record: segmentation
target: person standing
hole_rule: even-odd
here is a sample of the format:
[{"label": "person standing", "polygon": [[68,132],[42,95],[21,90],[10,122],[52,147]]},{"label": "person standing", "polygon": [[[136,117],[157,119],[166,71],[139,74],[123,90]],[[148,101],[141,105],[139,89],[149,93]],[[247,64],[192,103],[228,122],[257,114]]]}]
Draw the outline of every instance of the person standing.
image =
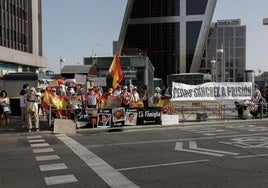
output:
[{"label": "person standing", "polygon": [[38,96],[38,115],[40,115],[40,110],[42,114],[41,115],[41,116],[44,120],[45,118],[44,119],[45,115],[42,103],[43,103],[41,89],[42,91],[42,88],[38,88],[36,89],[36,93]]},{"label": "person standing", "polygon": [[118,85],[116,89],[113,91],[113,95],[119,97],[120,97],[120,95],[122,91],[121,85]]},{"label": "person standing", "polygon": [[146,85],[144,85],[142,89],[143,90],[141,96],[143,102],[143,106],[146,108],[150,107],[149,106],[149,95],[148,90]]},{"label": "person standing", "polygon": [[86,96],[87,106],[89,108],[96,108],[97,106],[97,98],[93,88],[89,88],[89,91],[87,97]]},{"label": "person standing", "polygon": [[0,106],[1,104],[0,113],[0,125],[2,128],[3,122],[3,118],[5,121],[5,128],[8,129],[9,125],[9,114],[11,113],[10,106],[10,100],[8,96],[7,97],[7,92],[4,90],[3,89],[0,93]]},{"label": "person standing", "polygon": [[21,117],[21,121],[22,127],[24,130],[27,126],[27,111],[26,96],[28,92],[29,88],[29,86],[26,82],[26,84],[24,84],[22,89],[21,90],[19,94],[20,96],[20,101]]},{"label": "person standing", "polygon": [[38,106],[38,96],[34,87],[31,87],[29,92],[26,97],[27,107],[27,114],[28,128],[28,132],[31,132],[32,130],[32,118],[34,118],[35,126],[36,131],[39,132],[39,123]]},{"label": "person standing", "polygon": [[153,105],[156,106],[157,106],[157,105],[161,98],[161,96],[162,98],[161,91],[160,87],[156,87],[155,90],[155,94],[153,96]]},{"label": "person standing", "polygon": [[138,87],[134,86],[132,92],[133,98],[133,102],[138,102],[140,99],[139,93],[137,92],[137,88]]},{"label": "person standing", "polygon": [[130,92],[128,92],[128,90],[127,86],[124,86],[123,89],[123,93],[122,91],[120,95],[121,99],[121,107],[129,107],[131,106],[132,96]]}]

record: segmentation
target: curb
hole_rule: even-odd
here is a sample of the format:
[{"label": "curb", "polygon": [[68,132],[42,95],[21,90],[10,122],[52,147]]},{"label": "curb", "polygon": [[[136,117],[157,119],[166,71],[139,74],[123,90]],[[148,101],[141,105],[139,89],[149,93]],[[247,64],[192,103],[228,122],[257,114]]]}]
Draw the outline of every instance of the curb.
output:
[{"label": "curb", "polygon": [[212,121],[192,122],[185,122],[177,124],[171,125],[159,125],[161,124],[155,125],[144,125],[132,126],[128,126],[112,128],[91,128],[77,129],[76,133],[79,134],[93,134],[109,132],[122,131],[132,131],[145,130],[164,129],[162,128],[169,129],[169,128],[172,129],[186,126],[213,125],[225,125],[231,123],[247,123],[268,122],[268,119],[244,119],[246,120],[240,119],[242,120],[234,120],[216,121]]}]

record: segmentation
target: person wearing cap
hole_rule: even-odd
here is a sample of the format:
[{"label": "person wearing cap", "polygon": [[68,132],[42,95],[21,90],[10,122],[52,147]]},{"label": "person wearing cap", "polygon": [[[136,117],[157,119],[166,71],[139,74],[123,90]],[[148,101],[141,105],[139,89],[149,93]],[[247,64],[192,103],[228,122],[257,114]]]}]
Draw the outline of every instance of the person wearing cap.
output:
[{"label": "person wearing cap", "polygon": [[155,94],[153,96],[153,101],[152,101],[154,106],[158,106],[157,105],[162,96],[161,93],[161,91],[160,87],[156,87],[155,90]]},{"label": "person wearing cap", "polygon": [[124,85],[123,90],[120,95],[121,99],[121,107],[130,107],[131,105],[131,101],[133,100],[132,96],[130,92],[128,92],[128,89],[126,85],[125,87]]},{"label": "person wearing cap", "polygon": [[138,102],[140,99],[139,93],[137,92],[137,88],[138,87],[134,86],[132,92],[132,97],[133,95],[132,99],[133,97],[133,102]]},{"label": "person wearing cap", "polygon": [[122,89],[121,85],[118,85],[116,89],[113,91],[113,95],[119,97],[120,97],[121,91],[122,93]]},{"label": "person wearing cap", "polygon": [[35,88],[31,86],[30,91],[27,95],[26,99],[27,105],[27,116],[28,128],[28,132],[31,132],[33,127],[32,126],[32,118],[34,118],[36,132],[37,131],[38,133],[39,129],[39,122],[38,107],[38,103],[39,97],[37,93]]}]

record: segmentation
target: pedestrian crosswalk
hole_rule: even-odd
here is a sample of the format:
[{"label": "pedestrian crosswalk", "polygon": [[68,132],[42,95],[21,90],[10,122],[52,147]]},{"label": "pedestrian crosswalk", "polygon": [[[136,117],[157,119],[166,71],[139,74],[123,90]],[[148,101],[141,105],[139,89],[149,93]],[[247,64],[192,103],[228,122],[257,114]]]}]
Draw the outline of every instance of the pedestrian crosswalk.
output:
[{"label": "pedestrian crosswalk", "polygon": [[[54,154],[53,155],[54,150],[46,141],[41,135],[35,135],[33,136],[28,136],[27,138],[31,148],[32,148],[33,153],[36,155],[35,158],[37,162],[48,162],[48,164],[39,164],[39,168],[41,172],[47,172],[65,170],[69,168],[65,164],[61,162],[57,163],[56,161],[60,161],[60,157],[58,155]],[[44,180],[47,186],[62,184],[79,182],[73,174],[68,174],[64,175],[50,176],[44,177]],[[52,164],[50,163],[53,162]],[[46,173],[49,174],[51,173]]]}]

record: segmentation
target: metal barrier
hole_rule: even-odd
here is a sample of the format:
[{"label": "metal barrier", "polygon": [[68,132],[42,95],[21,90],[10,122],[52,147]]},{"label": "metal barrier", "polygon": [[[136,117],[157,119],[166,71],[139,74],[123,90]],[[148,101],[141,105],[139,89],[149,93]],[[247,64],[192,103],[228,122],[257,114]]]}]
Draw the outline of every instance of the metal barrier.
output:
[{"label": "metal barrier", "polygon": [[183,122],[188,120],[189,121],[202,121],[208,119],[208,118],[213,119],[221,120],[223,119],[222,114],[223,116],[222,109],[223,111],[222,106],[220,102],[216,101],[178,101],[180,102],[171,101],[170,104],[170,110],[171,114],[178,114],[181,121]]},{"label": "metal barrier", "polygon": [[[242,119],[247,119],[243,116],[244,110],[244,106],[242,105],[238,106],[235,101],[232,100],[228,101],[224,100],[226,101],[182,101],[176,102],[178,101],[170,101],[169,105],[170,111],[169,109],[170,114],[178,114],[181,122],[188,121],[198,121],[213,120],[222,121],[241,118]],[[262,103],[255,103],[256,112],[254,115],[254,112],[250,111],[251,116],[247,118],[259,118],[260,119],[268,117],[268,111],[267,106]]]},{"label": "metal barrier", "polygon": [[[234,119],[245,119],[244,114],[244,106],[233,101],[174,101],[166,100],[161,103],[162,112],[167,114],[178,115],[180,122],[191,121],[202,121],[211,120],[222,121]],[[86,108],[80,110],[80,112],[75,113],[71,110],[59,110],[50,108],[47,115],[48,121],[49,126],[53,125],[54,118],[69,119],[73,119],[76,123],[78,128],[84,126],[88,124],[92,128],[96,127],[98,113],[97,109],[90,109]],[[256,104],[259,112],[256,116],[252,115],[252,118],[261,118],[268,117],[267,105],[265,106],[261,103]]]}]

